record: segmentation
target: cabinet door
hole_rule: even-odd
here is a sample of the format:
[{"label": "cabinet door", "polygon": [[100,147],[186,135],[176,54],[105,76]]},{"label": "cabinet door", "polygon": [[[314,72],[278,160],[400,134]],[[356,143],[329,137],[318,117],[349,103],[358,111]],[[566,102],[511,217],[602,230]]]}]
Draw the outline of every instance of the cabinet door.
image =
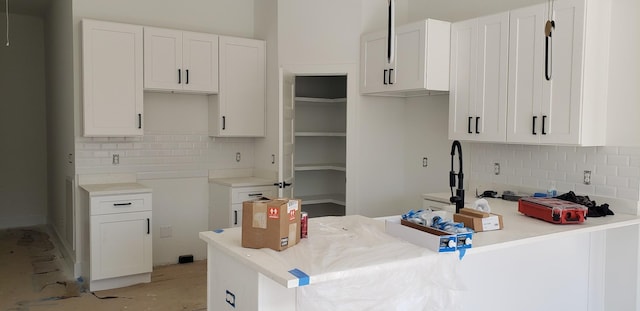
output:
[{"label": "cabinet door", "polygon": [[151,211],[143,212],[125,213],[91,216],[90,223],[90,237],[91,279],[94,280],[152,272],[152,258]]},{"label": "cabinet door", "polygon": [[219,40],[220,74],[219,81],[220,85],[219,98],[219,117],[222,122],[217,136],[256,137],[265,136],[265,41],[221,36]]},{"label": "cabinet door", "polygon": [[209,93],[218,93],[218,35],[188,32],[183,32],[183,62],[184,68],[183,81],[183,89],[189,91]]},{"label": "cabinet door", "polygon": [[144,27],[144,87],[148,90],[181,90],[182,88],[184,75],[182,61],[182,48],[183,44],[182,31],[149,27]]},{"label": "cabinet door", "polygon": [[364,35],[362,36],[360,49],[361,53],[361,72],[360,77],[361,85],[360,89],[362,93],[371,93],[382,92],[388,87],[389,67],[386,58],[387,40],[387,36],[385,32],[380,32]]},{"label": "cabinet door", "polygon": [[390,90],[404,90],[423,89],[425,86],[425,66],[426,22],[420,22],[396,28],[396,55],[394,63],[395,65],[390,75]]},{"label": "cabinet door", "polygon": [[474,140],[482,141],[501,142],[506,142],[507,95],[507,87],[509,35],[509,13],[500,14],[479,18],[477,23],[478,27],[477,64],[477,85],[475,99],[475,114],[473,121],[473,127],[476,134]]},{"label": "cabinet door", "polygon": [[551,80],[543,79],[542,90],[543,97],[541,109],[542,120],[544,124],[540,142],[552,144],[580,144],[581,108],[583,52],[585,4],[583,0],[576,1],[559,1],[554,4],[554,20],[556,26],[552,34],[550,68]]},{"label": "cabinet door", "polygon": [[509,66],[508,97],[507,142],[520,143],[538,143],[540,139],[541,129],[540,104],[542,100],[542,81],[544,77],[544,42],[545,4],[510,11]]},{"label": "cabinet door", "polygon": [[475,98],[477,83],[476,60],[477,50],[477,19],[455,23],[452,25],[451,36],[451,67],[450,82],[449,105],[449,139],[455,139],[466,140],[473,139],[475,134],[471,123],[475,116]]},{"label": "cabinet door", "polygon": [[138,26],[89,20],[82,20],[83,85],[83,110],[84,136],[138,136],[143,134],[142,124],[143,102],[143,58],[142,27]]}]

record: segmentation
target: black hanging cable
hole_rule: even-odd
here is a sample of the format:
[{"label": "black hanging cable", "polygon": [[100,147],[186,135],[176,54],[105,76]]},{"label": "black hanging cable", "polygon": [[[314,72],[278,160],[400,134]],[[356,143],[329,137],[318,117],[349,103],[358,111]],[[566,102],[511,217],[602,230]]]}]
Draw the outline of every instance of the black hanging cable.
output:
[{"label": "black hanging cable", "polygon": [[555,21],[553,20],[554,0],[549,0],[547,4],[547,21],[545,24],[545,78],[548,82],[552,77],[552,59],[553,43],[552,34],[555,27]]},{"label": "black hanging cable", "polygon": [[9,0],[5,0],[5,4],[6,22],[6,45],[7,47],[10,46],[9,35]]}]

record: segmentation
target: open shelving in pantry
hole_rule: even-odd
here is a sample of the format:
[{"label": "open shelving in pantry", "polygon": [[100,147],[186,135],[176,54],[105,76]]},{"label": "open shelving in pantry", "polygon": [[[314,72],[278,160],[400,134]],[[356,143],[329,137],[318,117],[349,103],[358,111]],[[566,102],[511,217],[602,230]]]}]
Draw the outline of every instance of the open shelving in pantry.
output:
[{"label": "open shelving in pantry", "polygon": [[345,215],[346,189],[346,103],[346,76],[297,76],[295,84],[295,155],[294,159],[295,175],[294,195],[302,200],[302,209],[309,213],[309,217],[328,216],[338,216]]}]

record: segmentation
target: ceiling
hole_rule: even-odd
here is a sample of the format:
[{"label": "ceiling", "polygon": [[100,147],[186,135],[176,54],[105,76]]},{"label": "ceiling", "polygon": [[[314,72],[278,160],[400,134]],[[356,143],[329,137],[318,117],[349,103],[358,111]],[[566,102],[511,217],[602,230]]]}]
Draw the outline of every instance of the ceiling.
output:
[{"label": "ceiling", "polygon": [[0,12],[5,13],[6,4],[5,1],[9,1],[9,14],[18,14],[36,16],[43,16],[47,9],[50,2],[55,0],[0,0]]}]

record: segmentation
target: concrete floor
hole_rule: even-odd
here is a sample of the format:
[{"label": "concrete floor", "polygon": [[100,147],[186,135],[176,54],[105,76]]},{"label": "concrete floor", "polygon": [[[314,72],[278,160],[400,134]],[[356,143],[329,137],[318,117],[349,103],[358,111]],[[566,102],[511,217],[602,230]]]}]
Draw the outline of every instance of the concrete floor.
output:
[{"label": "concrete floor", "polygon": [[124,288],[103,291],[89,292],[83,283],[72,279],[71,274],[65,271],[60,253],[51,241],[46,227],[31,227],[0,230],[0,311],[89,310],[93,311],[112,310],[181,310],[192,311],[206,310],[206,261],[199,261],[194,263],[154,267],[151,283],[136,285]]}]

